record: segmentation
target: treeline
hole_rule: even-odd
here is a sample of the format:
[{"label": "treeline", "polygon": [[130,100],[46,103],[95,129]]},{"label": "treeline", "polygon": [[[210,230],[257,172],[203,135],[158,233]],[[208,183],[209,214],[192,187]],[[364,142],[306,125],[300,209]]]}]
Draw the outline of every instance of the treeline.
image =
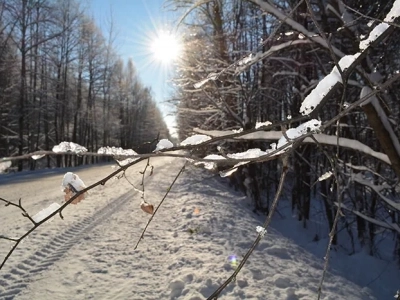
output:
[{"label": "treeline", "polygon": [[[334,0],[311,0],[311,12],[306,1],[288,0],[266,1],[217,0],[200,3],[196,7],[183,0],[170,0],[169,4],[181,10],[182,14],[191,11],[185,21],[185,50],[176,81],[178,86],[176,91],[179,134],[181,139],[192,134],[195,127],[205,130],[253,129],[257,122],[269,121],[275,123],[300,116],[301,103],[323,77],[330,73],[335,64],[331,54],[333,50],[338,61],[345,54],[353,54],[359,51],[359,44],[389,11],[394,1],[351,0],[345,2]],[[388,117],[385,126],[380,125],[375,109],[372,105],[365,105],[345,115],[336,123],[325,130],[324,134],[350,139],[349,147],[337,150],[335,146],[311,144],[302,144],[290,157],[290,179],[286,184],[286,196],[290,199],[293,212],[306,228],[311,220],[315,224],[326,224],[332,229],[337,209],[334,203],[341,199],[348,209],[360,213],[354,214],[344,211],[345,218],[341,216],[337,231],[349,234],[344,240],[352,240],[346,246],[350,254],[355,252],[360,244],[366,246],[371,254],[378,253],[382,227],[377,225],[387,224],[386,229],[400,224],[400,213],[396,205],[388,205],[390,199],[399,205],[398,173],[394,167],[399,161],[399,150],[394,146],[399,136],[400,106],[400,85],[396,81],[386,92],[379,95],[377,102]],[[370,52],[346,83],[345,94],[339,93],[325,104],[314,117],[324,122],[334,117],[345,107],[359,99],[363,86],[376,87],[400,70],[399,33],[398,29]],[[277,187],[279,168],[277,160],[243,166],[229,178],[233,185],[248,195],[257,211],[267,213]],[[252,140],[245,142],[225,142],[219,145],[223,152],[240,152],[252,148],[268,149],[275,140]],[[376,151],[394,155],[390,157],[392,165],[359,151],[354,142],[358,141]],[[333,171],[332,164],[337,168],[341,189],[338,192],[334,177],[318,182],[319,177],[328,171]],[[400,258],[400,236],[397,230],[385,230],[393,241],[395,254]],[[320,31],[324,33],[331,45],[331,49],[314,38],[321,36]],[[198,89],[193,86],[210,75],[215,78]],[[327,237],[328,231],[317,230],[316,238]],[[383,129],[388,123],[393,135]],[[292,122],[289,127],[296,127],[300,123]],[[215,153],[218,147],[208,149]],[[318,22],[320,29],[315,25],[314,20]]]},{"label": "treeline", "polygon": [[[116,146],[146,151],[137,147],[160,136],[168,138],[169,132],[153,99],[151,89],[142,85],[132,61],[125,63],[115,50],[113,43],[115,36],[112,20],[108,23],[108,32],[104,35],[77,0],[0,0],[0,156],[20,155],[39,150],[51,150],[53,146],[63,141],[75,142],[95,152],[102,146]],[[81,163],[94,162],[94,158],[85,161],[81,158],[56,158],[47,157],[39,161],[44,166],[76,165]],[[18,162],[18,169],[28,168],[34,169],[38,162],[32,160],[28,162]]]}]

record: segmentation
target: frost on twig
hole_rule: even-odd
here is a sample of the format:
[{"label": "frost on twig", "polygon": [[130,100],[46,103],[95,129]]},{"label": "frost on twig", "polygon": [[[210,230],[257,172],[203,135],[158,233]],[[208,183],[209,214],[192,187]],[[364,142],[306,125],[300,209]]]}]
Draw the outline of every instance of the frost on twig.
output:
[{"label": "frost on twig", "polygon": [[257,226],[256,228],[257,234],[258,232],[260,236],[263,237],[264,237],[267,232],[267,231],[264,227],[260,226]]},{"label": "frost on twig", "polygon": [[194,88],[197,89],[201,88],[202,86],[211,80],[215,81],[216,79],[217,81],[218,75],[217,73],[211,73],[207,76],[208,77],[194,84]]}]

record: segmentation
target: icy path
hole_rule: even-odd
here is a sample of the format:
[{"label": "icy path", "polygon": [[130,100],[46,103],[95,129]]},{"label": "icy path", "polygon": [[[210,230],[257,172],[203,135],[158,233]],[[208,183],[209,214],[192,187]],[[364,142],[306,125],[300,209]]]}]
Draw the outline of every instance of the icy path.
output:
[{"label": "icy path", "polygon": [[[244,197],[226,190],[226,187],[200,170],[189,168],[176,184],[153,221],[137,250],[133,249],[149,217],[139,209],[140,197],[125,180],[121,179],[94,190],[86,200],[75,206],[69,206],[64,222],[58,218],[43,226],[28,240],[24,243],[0,272],[0,299],[118,299],[151,300],[162,299],[197,300],[206,299],[232,272],[235,266],[228,259],[234,255],[239,261],[256,236],[256,226],[262,222],[246,206]],[[316,293],[321,274],[323,259],[312,255],[272,229],[264,239],[234,283],[229,286],[219,299],[247,299],[251,300],[284,299],[316,299]],[[62,194],[59,188],[63,172],[35,182],[28,180],[10,185],[0,184],[0,192],[3,197],[13,200],[21,195],[28,208],[35,212],[55,201],[60,202]],[[154,204],[158,203],[182,165],[183,161],[165,158],[154,160],[154,174],[146,179],[146,199]],[[324,299],[375,299],[368,291],[337,275],[329,274],[324,287]],[[20,234],[26,226],[18,224],[19,213],[0,206],[1,234],[14,235]],[[112,171],[110,165],[83,169],[75,171],[89,185]],[[129,178],[138,186],[142,164],[128,171]],[[0,240],[0,255],[4,254],[8,248],[4,240]]]}]

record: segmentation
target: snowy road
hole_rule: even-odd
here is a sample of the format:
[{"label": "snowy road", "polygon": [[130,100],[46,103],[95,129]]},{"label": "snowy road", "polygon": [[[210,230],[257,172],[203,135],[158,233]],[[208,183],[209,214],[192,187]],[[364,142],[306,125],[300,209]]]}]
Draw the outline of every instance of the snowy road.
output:
[{"label": "snowy road", "polygon": [[[140,196],[125,179],[115,180],[93,190],[84,202],[68,207],[64,213],[65,221],[58,218],[40,227],[18,249],[0,272],[0,300],[13,299],[119,299],[148,300],[165,299],[196,300],[206,299],[234,270],[235,264],[232,258],[240,259],[256,236],[255,228],[262,221],[247,208],[245,197],[226,189],[222,183],[211,175],[190,167],[178,181],[149,227],[137,250],[133,250],[150,216],[139,209]],[[219,299],[248,299],[252,300],[283,299],[315,299],[322,270],[323,258],[314,256],[274,230],[270,230],[235,282],[229,285]],[[21,197],[28,211],[33,214],[54,202],[60,203],[63,197],[60,186],[63,175],[68,169],[54,174],[38,174],[34,176],[15,176],[7,181],[0,178],[0,191],[1,197],[14,201]],[[145,180],[146,200],[157,205],[184,162],[176,159],[161,158],[151,161],[155,172]],[[363,288],[340,276],[329,274],[324,289],[324,299],[375,299],[369,289]],[[19,237],[30,225],[16,209],[0,206],[1,234],[11,237]],[[76,169],[75,171],[88,186],[112,172],[110,165]],[[127,176],[137,188],[141,180],[139,172],[144,169],[144,162],[128,170]],[[12,243],[0,239],[0,254],[3,258]]]}]

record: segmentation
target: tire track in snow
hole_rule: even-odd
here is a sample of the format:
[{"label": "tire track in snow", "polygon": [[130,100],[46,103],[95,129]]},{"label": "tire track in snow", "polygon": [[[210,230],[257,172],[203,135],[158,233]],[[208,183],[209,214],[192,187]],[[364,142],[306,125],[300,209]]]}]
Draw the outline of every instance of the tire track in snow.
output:
[{"label": "tire track in snow", "polygon": [[132,197],[132,191],[129,191],[87,217],[72,225],[67,229],[53,238],[39,250],[18,264],[10,270],[8,274],[0,276],[0,300],[9,300],[13,299],[26,288],[35,276],[46,270],[59,260],[81,239],[89,232],[105,220],[111,215],[120,210]]}]

